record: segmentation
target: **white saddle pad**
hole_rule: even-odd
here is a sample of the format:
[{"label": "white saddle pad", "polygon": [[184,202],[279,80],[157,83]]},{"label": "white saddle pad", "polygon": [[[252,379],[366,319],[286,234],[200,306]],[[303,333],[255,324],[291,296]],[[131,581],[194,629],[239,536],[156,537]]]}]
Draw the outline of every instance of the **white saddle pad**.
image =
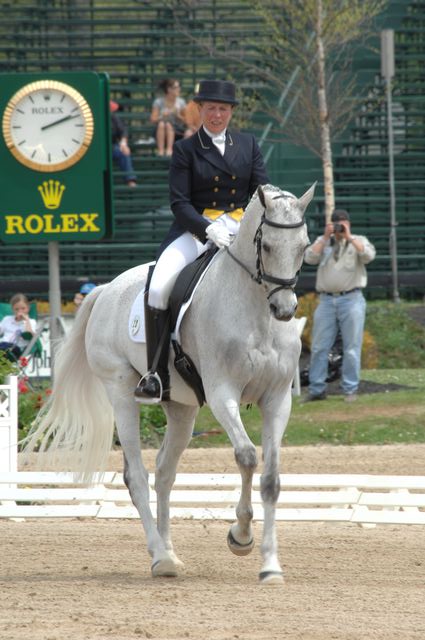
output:
[{"label": "white saddle pad", "polygon": [[[144,287],[134,301],[130,312],[128,328],[130,339],[135,342],[142,343],[146,343],[145,330],[144,305]],[[176,327],[172,337],[180,343],[180,326],[183,318],[192,301],[194,294],[203,278],[218,254],[219,252],[213,256],[213,257],[202,274],[195,287],[189,300],[183,304],[179,312],[176,324]]]},{"label": "white saddle pad", "polygon": [[132,341],[140,343],[146,342],[145,333],[144,304],[144,287],[134,301],[130,312],[128,330],[129,328],[129,336]]}]

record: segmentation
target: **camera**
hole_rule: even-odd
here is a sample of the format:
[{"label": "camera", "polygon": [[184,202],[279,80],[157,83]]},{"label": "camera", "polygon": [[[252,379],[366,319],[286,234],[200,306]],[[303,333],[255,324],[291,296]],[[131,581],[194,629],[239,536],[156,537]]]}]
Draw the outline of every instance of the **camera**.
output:
[{"label": "camera", "polygon": [[334,232],[344,233],[344,227],[343,225],[339,223],[335,223],[334,226]]}]

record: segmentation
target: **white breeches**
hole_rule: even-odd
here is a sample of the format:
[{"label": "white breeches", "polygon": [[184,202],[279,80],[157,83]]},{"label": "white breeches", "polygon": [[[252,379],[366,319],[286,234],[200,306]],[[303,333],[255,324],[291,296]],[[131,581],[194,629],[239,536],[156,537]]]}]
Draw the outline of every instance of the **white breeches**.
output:
[{"label": "white breeches", "polygon": [[[166,248],[157,261],[152,277],[149,289],[148,303],[150,307],[158,309],[165,310],[168,306],[169,297],[176,280],[179,274],[185,266],[191,263],[211,247],[211,241],[203,244],[190,233],[185,232],[170,244]],[[236,235],[239,229],[240,223],[232,219],[228,215],[224,214],[215,221],[225,225],[231,234]]]}]

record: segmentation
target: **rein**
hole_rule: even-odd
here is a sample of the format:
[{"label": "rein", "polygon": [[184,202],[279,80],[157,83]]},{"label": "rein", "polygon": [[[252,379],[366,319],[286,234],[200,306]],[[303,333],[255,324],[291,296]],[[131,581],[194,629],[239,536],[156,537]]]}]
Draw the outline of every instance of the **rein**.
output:
[{"label": "rein", "polygon": [[[272,221],[266,217],[266,209],[264,209],[259,226],[256,231],[253,242],[255,244],[257,257],[256,266],[257,274],[253,274],[248,267],[233,254],[227,246],[226,250],[228,254],[239,266],[245,270],[256,283],[261,284],[264,282],[269,282],[278,285],[267,296],[268,299],[276,292],[282,289],[293,289],[297,282],[299,271],[294,278],[286,279],[279,278],[267,273],[264,268],[262,253],[262,226],[265,224],[272,227],[282,229],[292,229],[302,227],[305,223],[304,215],[299,222],[286,224],[277,223]],[[275,199],[287,196],[276,196]]]}]

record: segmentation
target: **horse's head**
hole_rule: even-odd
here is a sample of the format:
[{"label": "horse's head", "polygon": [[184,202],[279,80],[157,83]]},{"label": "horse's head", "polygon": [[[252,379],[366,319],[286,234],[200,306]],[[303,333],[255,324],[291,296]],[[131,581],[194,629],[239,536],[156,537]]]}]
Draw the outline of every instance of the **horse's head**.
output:
[{"label": "horse's head", "polygon": [[278,320],[289,321],[295,314],[297,307],[297,298],[294,292],[297,277],[303,261],[304,252],[309,243],[306,224],[304,218],[305,210],[313,197],[316,183],[302,196],[298,199],[291,193],[268,186],[258,188],[258,195],[264,210],[254,240],[257,253],[257,281],[263,285],[266,290],[271,313]]}]

